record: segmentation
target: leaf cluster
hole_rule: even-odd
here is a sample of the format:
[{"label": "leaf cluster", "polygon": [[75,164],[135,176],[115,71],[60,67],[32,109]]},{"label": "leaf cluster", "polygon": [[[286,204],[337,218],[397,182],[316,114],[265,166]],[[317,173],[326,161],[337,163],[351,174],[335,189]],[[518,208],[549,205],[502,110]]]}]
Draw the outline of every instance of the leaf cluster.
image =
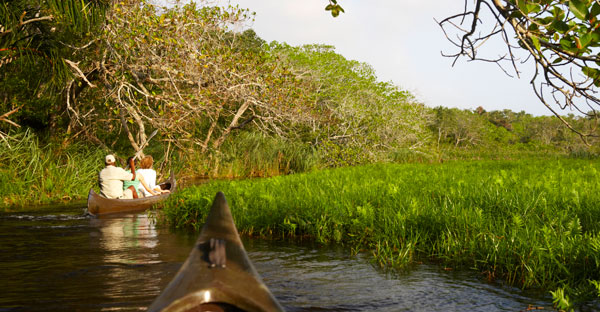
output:
[{"label": "leaf cluster", "polygon": [[343,8],[337,3],[337,0],[329,0],[329,3],[325,8],[326,11],[330,11],[332,16],[334,17],[338,17],[340,13],[344,13],[345,12]]}]

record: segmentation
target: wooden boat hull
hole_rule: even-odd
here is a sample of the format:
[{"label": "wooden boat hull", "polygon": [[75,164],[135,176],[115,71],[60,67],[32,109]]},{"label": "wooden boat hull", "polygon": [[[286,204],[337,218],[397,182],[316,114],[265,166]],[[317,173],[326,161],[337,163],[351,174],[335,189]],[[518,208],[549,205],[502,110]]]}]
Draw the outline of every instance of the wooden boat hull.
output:
[{"label": "wooden boat hull", "polygon": [[165,200],[169,195],[175,191],[176,187],[176,180],[172,171],[169,180],[158,185],[163,189],[169,189],[171,193],[167,193],[160,195],[134,199],[109,199],[96,193],[93,189],[90,189],[88,196],[87,207],[88,213],[95,216],[128,212],[139,212],[144,211],[150,208],[155,204]]},{"label": "wooden boat hull", "polygon": [[223,193],[218,192],[214,200],[213,205],[198,239],[190,255],[177,274],[167,287],[148,309],[148,311],[179,312],[188,311],[283,311],[283,309],[262,281],[248,257],[239,236]]}]

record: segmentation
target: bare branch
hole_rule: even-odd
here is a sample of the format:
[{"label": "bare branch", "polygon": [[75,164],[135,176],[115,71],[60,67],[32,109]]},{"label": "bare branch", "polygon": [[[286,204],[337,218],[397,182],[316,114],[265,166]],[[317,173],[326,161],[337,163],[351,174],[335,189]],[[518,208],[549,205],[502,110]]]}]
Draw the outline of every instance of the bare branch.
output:
[{"label": "bare branch", "polygon": [[[531,81],[534,92],[541,102],[569,128],[583,138],[595,135],[591,133],[584,133],[574,128],[551,107],[558,107],[562,110],[571,108],[583,114],[597,118],[596,108],[600,103],[594,83],[597,78],[591,79],[588,74],[584,75],[586,68],[596,68],[600,60],[600,55],[588,53],[563,47],[563,43],[559,44],[555,36],[548,35],[542,31],[549,31],[551,25],[542,23],[544,15],[551,15],[548,8],[554,6],[563,6],[565,11],[569,10],[568,3],[558,2],[551,5],[540,6],[541,10],[529,12],[523,12],[520,7],[513,3],[501,0],[477,0],[471,10],[466,0],[462,13],[447,17],[438,23],[447,39],[459,50],[455,53],[442,53],[442,55],[453,59],[453,66],[459,58],[464,56],[471,60],[496,63],[507,75],[512,76],[504,68],[503,63],[509,62],[515,74],[520,75],[519,65],[525,64],[529,60],[533,60],[536,69]],[[478,52],[485,43],[496,36],[500,36],[506,47],[507,53],[499,57],[478,56]],[[484,8],[493,18],[493,23],[480,21],[480,17]],[[514,52],[516,46],[528,55],[521,61]],[[460,34],[456,41],[447,29],[448,25]],[[463,29],[460,25],[471,17],[469,29]],[[482,34],[476,31],[485,26],[490,27]],[[552,103],[548,102],[545,94],[551,97]],[[584,111],[582,107],[590,109],[591,113]],[[565,33],[557,38],[562,38],[569,33]],[[455,24],[453,20],[459,20],[460,24]]]},{"label": "bare branch", "polygon": [[95,85],[88,80],[86,76],[81,70],[78,66],[80,62],[75,63],[67,59],[64,59],[65,63],[67,63],[75,72],[76,76],[80,77],[83,80],[91,87],[96,89],[96,85]]},{"label": "bare branch", "polygon": [[[54,18],[52,15],[40,17],[33,18],[26,20],[24,20],[25,17],[27,12],[25,10],[20,17],[18,26],[16,26],[16,29],[18,29],[28,24],[29,24],[42,21],[51,20]],[[1,31],[0,32],[0,37],[2,37],[11,33],[15,31],[14,29],[5,29]]]},{"label": "bare branch", "polygon": [[6,122],[7,123],[11,125],[19,128],[21,126],[16,123],[8,119],[9,116],[17,112],[18,112],[18,110],[24,106],[23,103],[22,105],[2,115],[0,115],[0,121]]}]

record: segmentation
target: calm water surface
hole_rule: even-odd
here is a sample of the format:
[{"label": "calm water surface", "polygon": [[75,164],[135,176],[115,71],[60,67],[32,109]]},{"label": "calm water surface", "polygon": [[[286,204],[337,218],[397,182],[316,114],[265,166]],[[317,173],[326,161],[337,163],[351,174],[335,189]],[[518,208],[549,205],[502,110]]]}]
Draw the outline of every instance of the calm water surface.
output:
[{"label": "calm water surface", "polygon": [[[100,219],[86,216],[81,206],[52,207],[35,212],[0,213],[0,311],[143,311],[169,282],[187,257],[196,239],[197,234],[157,228],[145,214],[123,215]],[[549,296],[523,292],[517,288],[488,283],[472,272],[450,272],[434,265],[419,265],[409,272],[395,275],[387,274],[372,266],[368,255],[350,256],[348,250],[342,247],[269,241],[254,239],[244,239],[244,244],[255,267],[275,296],[288,311],[522,311],[535,307],[553,310]]]}]

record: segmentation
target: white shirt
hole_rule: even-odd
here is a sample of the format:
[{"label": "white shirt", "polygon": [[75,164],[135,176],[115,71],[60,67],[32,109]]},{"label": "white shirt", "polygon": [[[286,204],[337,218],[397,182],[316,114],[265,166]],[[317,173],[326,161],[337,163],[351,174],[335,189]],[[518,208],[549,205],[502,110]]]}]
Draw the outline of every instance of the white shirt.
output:
[{"label": "white shirt", "polygon": [[[142,175],[149,189],[154,190],[156,187],[156,171],[152,169],[136,169],[136,174]],[[139,189],[142,193],[143,191],[144,196],[151,196],[152,194],[147,191],[146,190],[141,184]]]},{"label": "white shirt", "polygon": [[133,174],[124,170],[123,168],[112,166],[114,165],[109,165],[100,171],[98,178],[101,194],[107,198],[119,198],[123,196],[123,181],[127,180],[131,180],[133,178]]}]

